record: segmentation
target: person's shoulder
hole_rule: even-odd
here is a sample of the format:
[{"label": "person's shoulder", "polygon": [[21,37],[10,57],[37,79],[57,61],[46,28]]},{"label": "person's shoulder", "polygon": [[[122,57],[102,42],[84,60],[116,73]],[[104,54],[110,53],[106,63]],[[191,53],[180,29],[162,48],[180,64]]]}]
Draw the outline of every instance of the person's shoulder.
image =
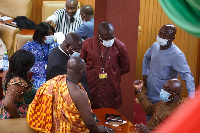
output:
[{"label": "person's shoulder", "polygon": [[54,12],[58,12],[61,13],[66,12],[65,9],[66,8],[61,8],[63,9],[58,9]]},{"label": "person's shoulder", "polygon": [[24,45],[24,46],[28,45],[32,45],[36,44],[36,41],[27,41]]},{"label": "person's shoulder", "polygon": [[37,42],[35,41],[27,41],[22,47],[21,49],[23,49],[31,51],[32,48],[32,50],[36,48],[37,48]]},{"label": "person's shoulder", "polygon": [[176,46],[173,42],[171,46],[171,47],[174,52],[174,53],[179,54],[183,54],[183,53],[178,46]]},{"label": "person's shoulder", "polygon": [[57,46],[53,48],[49,55],[52,55],[58,51],[59,51],[59,48]]},{"label": "person's shoulder", "polygon": [[125,44],[123,42],[116,38],[115,37],[114,41],[119,44]]},{"label": "person's shoulder", "polygon": [[74,16],[76,18],[74,19],[81,18],[80,11],[80,9],[78,9],[75,14]]},{"label": "person's shoulder", "polygon": [[48,84],[54,84],[55,86],[56,83],[61,81],[61,82],[65,80],[66,80],[66,74],[62,74],[64,75],[58,75],[50,79],[45,83]]},{"label": "person's shoulder", "polygon": [[78,16],[80,13],[80,9],[78,9],[76,13]]},{"label": "person's shoulder", "polygon": [[21,86],[26,87],[29,85],[27,83],[23,78],[19,77],[14,77],[9,81],[9,85],[13,85],[17,84]]},{"label": "person's shoulder", "polygon": [[88,22],[84,22],[82,25],[87,27],[91,27],[94,28],[94,21],[86,21]]},{"label": "person's shoulder", "polygon": [[[74,98],[79,98],[80,99],[84,98],[88,99],[86,91],[83,89],[82,85],[79,84],[78,86],[80,86],[73,89],[74,93]],[[80,90],[80,88],[81,88],[81,89]]]},{"label": "person's shoulder", "polygon": [[116,38],[114,40],[115,45],[119,46],[120,47],[126,47],[126,46],[123,42]]},{"label": "person's shoulder", "polygon": [[48,58],[48,62],[54,61],[58,60],[58,55],[59,49],[60,48],[56,47],[52,49],[50,53]]},{"label": "person's shoulder", "polygon": [[56,47],[59,46],[59,44],[55,42],[54,42],[50,45],[54,48]]}]

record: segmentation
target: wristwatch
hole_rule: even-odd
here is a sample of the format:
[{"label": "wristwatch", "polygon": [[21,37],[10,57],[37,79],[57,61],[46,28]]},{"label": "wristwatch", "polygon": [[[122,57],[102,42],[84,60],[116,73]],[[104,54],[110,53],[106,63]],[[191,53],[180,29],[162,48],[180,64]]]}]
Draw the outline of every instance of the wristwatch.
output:
[{"label": "wristwatch", "polygon": [[135,90],[135,94],[139,93],[139,92],[143,91],[141,88],[141,90],[137,90],[139,91]]}]

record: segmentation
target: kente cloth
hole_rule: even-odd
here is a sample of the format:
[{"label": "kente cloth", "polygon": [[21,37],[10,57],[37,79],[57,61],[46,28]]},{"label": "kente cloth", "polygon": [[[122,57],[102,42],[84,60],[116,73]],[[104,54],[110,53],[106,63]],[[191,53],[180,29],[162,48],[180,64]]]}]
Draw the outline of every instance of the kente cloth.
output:
[{"label": "kente cloth", "polygon": [[[115,38],[114,41],[113,45],[109,48],[103,46],[100,42],[98,46],[98,44],[97,37],[91,37],[93,38],[86,39],[83,43],[83,44],[80,57],[86,62],[87,67],[86,76],[88,83],[90,91],[91,97],[91,104],[93,109],[102,108],[114,108],[116,109],[122,106],[122,97],[120,85],[121,79],[121,75],[122,75],[129,72],[130,68],[130,64],[127,50],[125,44],[123,43],[119,40]],[[103,74],[103,65],[105,61],[104,72],[105,73],[107,73],[107,78],[101,79],[99,78],[99,74]],[[99,48],[100,45],[100,50]],[[101,59],[102,56],[102,61]]]},{"label": "kente cloth", "polygon": [[24,49],[31,52],[34,56],[35,58],[35,62],[31,70],[33,73],[32,79],[34,79],[33,83],[35,88],[38,89],[42,84],[46,82],[46,68],[48,60],[48,57],[52,49],[60,45],[54,42],[53,43],[49,45],[50,44],[43,45],[45,44],[41,44],[36,41],[29,41],[20,49]]},{"label": "kente cloth", "polygon": [[[32,101],[35,95],[36,91],[33,87],[28,85],[26,81],[19,77],[14,77],[8,82],[7,87],[14,85],[19,85],[25,88],[26,88],[26,92],[18,98],[19,99],[15,101],[14,104],[16,106],[18,113],[22,115],[22,117],[26,117],[28,106]],[[0,118],[3,119],[11,119],[12,117],[6,110],[4,107],[3,102],[4,104],[4,97],[0,102]],[[6,90],[4,85],[3,83],[4,96],[5,98],[5,94],[8,93],[18,93],[16,92],[10,92]]]},{"label": "kente cloth", "polygon": [[146,114],[153,117],[147,122],[147,127],[151,130],[158,126],[159,125],[174,111],[183,101],[184,100],[180,99],[177,101],[171,102],[173,103],[168,103],[161,100],[155,104],[152,104],[147,98],[144,92],[142,91],[140,92],[136,95],[140,104],[145,112],[148,113]]},{"label": "kente cloth", "polygon": [[[49,80],[38,89],[35,97],[33,101],[30,105],[28,109],[27,116],[27,121],[30,127],[37,131],[51,133],[49,132],[62,133],[66,133],[71,132],[76,133],[89,132],[80,115],[78,110],[75,105],[70,95],[66,81],[66,75],[59,75]],[[79,86],[83,91],[84,89],[80,83],[79,82]]]},{"label": "kente cloth", "polygon": [[183,52],[172,42],[172,43],[171,47],[165,50],[160,50],[160,46],[158,42],[155,42],[146,52],[144,56],[142,68],[142,75],[148,75],[147,80],[147,89],[146,87],[147,94],[146,92],[147,97],[153,104],[156,103],[161,100],[160,97],[160,92],[163,85],[167,80],[175,78],[178,78],[178,75],[180,75],[181,79],[186,82],[187,92],[188,90],[188,96],[192,98],[195,94],[195,89],[194,78],[191,72],[190,68],[188,64],[185,56]]}]

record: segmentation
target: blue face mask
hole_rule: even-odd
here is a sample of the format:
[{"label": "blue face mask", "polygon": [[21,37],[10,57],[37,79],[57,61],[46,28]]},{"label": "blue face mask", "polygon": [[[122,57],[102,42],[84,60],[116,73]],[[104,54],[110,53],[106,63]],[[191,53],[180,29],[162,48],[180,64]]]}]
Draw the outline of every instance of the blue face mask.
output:
[{"label": "blue face mask", "polygon": [[69,56],[72,57],[79,57],[81,53],[79,53],[75,51],[75,53],[74,51],[72,55]]},{"label": "blue face mask", "polygon": [[169,97],[171,94],[167,92],[162,89],[161,90],[160,95],[160,99],[165,102],[167,102],[171,100],[170,98],[169,100]]},{"label": "blue face mask", "polygon": [[52,35],[48,36],[44,36],[46,37],[46,40],[43,41],[47,44],[52,44],[54,40],[54,36]]}]

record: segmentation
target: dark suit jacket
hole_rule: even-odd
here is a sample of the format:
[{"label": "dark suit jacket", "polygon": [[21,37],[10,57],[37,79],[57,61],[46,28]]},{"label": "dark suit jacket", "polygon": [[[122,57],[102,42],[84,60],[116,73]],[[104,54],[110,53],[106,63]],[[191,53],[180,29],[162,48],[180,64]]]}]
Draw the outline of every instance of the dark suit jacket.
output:
[{"label": "dark suit jacket", "polygon": [[[61,50],[57,47],[53,49],[50,54],[48,58],[47,68],[46,75],[46,81],[53,78],[58,75],[66,74],[67,72],[67,63],[69,59],[69,57],[61,51],[59,51]],[[88,96],[90,100],[90,94],[87,81],[86,76],[84,76],[83,81],[82,79],[81,83],[88,95]]]}]

